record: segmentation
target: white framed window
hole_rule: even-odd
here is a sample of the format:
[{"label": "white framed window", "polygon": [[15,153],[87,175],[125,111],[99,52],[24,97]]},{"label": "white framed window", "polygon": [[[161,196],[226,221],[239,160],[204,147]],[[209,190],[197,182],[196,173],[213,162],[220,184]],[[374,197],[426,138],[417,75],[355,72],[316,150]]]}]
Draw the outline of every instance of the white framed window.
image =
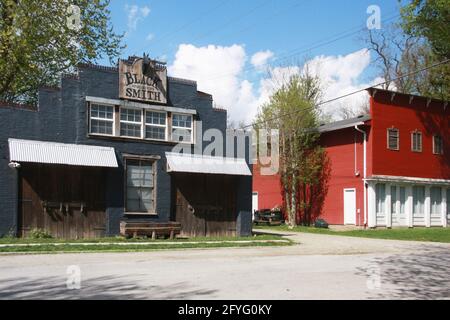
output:
[{"label": "white framed window", "polygon": [[386,185],[384,184],[378,183],[375,188],[376,198],[376,213],[383,214],[385,213],[386,190]]},{"label": "white framed window", "polygon": [[165,112],[149,111],[145,111],[145,139],[159,140],[166,141],[167,139],[167,113]]},{"label": "white framed window", "polygon": [[391,189],[391,213],[393,214],[397,214],[397,186],[391,186],[390,191]]},{"label": "white framed window", "polygon": [[422,133],[419,131],[415,131],[411,133],[411,150],[415,152],[422,152]]},{"label": "white framed window", "polygon": [[425,195],[425,187],[421,186],[413,186],[413,214],[419,216],[423,216],[425,211],[424,209]]},{"label": "white framed window", "polygon": [[172,116],[172,141],[178,142],[191,143],[193,142],[193,119],[192,115],[173,113]]},{"label": "white framed window", "polygon": [[399,150],[399,130],[395,128],[390,128],[388,129],[387,130],[387,148],[391,150]]},{"label": "white framed window", "polygon": [[125,159],[126,169],[126,187],[125,210],[128,213],[132,213],[137,214],[141,213],[152,214],[156,212],[155,198],[155,187],[156,175],[154,166],[155,161],[136,159]]},{"label": "white framed window", "polygon": [[89,122],[90,134],[107,135],[114,135],[114,106],[110,105],[105,105],[101,104],[91,103],[90,105],[89,116],[90,124]]},{"label": "white framed window", "polygon": [[444,153],[443,146],[443,140],[441,136],[436,135],[434,136],[433,137],[433,154],[436,154],[441,155]]},{"label": "white framed window", "polygon": [[442,211],[441,207],[442,201],[442,192],[440,187],[431,187],[430,190],[430,212],[431,214],[440,215]]},{"label": "white framed window", "polygon": [[405,208],[406,206],[406,191],[405,187],[399,187],[399,192],[400,210],[400,214],[405,214],[406,210]]},{"label": "white framed window", "polygon": [[142,138],[142,115],[143,109],[138,109],[120,108],[120,135],[125,137]]}]

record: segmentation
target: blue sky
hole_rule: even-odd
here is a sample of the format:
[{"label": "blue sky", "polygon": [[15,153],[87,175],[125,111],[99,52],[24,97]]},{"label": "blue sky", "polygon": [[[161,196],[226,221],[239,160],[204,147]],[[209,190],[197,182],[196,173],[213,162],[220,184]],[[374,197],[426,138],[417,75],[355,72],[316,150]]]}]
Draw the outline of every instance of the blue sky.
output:
[{"label": "blue sky", "polygon": [[[355,32],[366,25],[368,5],[377,5],[381,8],[381,20],[392,18],[399,13],[397,0],[343,0],[339,1],[323,0],[124,0],[112,0],[110,6],[113,26],[116,32],[126,34],[124,42],[127,46],[123,53],[124,57],[134,54],[141,55],[145,51],[153,57],[168,61],[169,75],[184,77],[198,81],[199,89],[213,93],[217,104],[228,109],[233,120],[250,121],[256,112],[258,106],[267,101],[270,91],[268,83],[267,67],[297,70],[300,63],[309,60],[315,61],[322,66],[323,71],[325,98],[374,82],[375,70],[370,62],[370,53],[361,50],[364,46]],[[343,37],[327,45],[323,42]]]}]

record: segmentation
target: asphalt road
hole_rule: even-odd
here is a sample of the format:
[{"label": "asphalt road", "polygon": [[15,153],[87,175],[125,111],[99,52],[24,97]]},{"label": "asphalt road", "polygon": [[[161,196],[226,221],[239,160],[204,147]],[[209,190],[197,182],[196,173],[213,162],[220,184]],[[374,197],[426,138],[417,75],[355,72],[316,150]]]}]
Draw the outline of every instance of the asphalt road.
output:
[{"label": "asphalt road", "polygon": [[242,248],[205,249],[132,253],[106,253],[27,255],[0,255],[0,299],[199,299],[421,299],[450,299],[450,244],[435,244],[415,242],[392,241],[309,234],[288,234],[299,244],[290,247]]}]

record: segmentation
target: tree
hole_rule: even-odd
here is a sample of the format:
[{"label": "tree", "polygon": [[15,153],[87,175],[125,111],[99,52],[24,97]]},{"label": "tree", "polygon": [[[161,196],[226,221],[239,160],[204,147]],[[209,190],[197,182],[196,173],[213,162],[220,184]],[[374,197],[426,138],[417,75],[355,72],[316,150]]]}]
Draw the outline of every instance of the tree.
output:
[{"label": "tree", "polygon": [[80,62],[94,62],[100,58],[107,57],[112,61],[118,56],[123,48],[121,44],[122,35],[115,34],[110,24],[110,13],[107,7],[110,0],[62,0],[58,1],[50,0],[0,0],[0,100],[27,103],[37,103],[37,89],[44,85],[57,85],[61,73],[71,71]]},{"label": "tree", "polygon": [[440,57],[450,58],[450,4],[448,0],[412,0],[409,4],[404,6],[401,11],[402,17],[402,26],[405,33],[413,36],[426,38],[431,45],[434,53]]},{"label": "tree", "polygon": [[313,195],[314,188],[322,184],[323,168],[326,158],[325,152],[317,143],[319,135],[314,129],[317,125],[320,112],[317,105],[321,96],[321,91],[318,78],[313,76],[307,71],[291,76],[287,84],[282,85],[270,98],[270,102],[262,106],[255,123],[255,130],[267,129],[279,129],[280,151],[279,167],[280,181],[282,187],[283,207],[288,223],[292,227],[300,223],[310,225],[315,214],[312,212],[314,199]]},{"label": "tree", "polygon": [[400,26],[402,23],[395,23],[383,29],[377,30],[368,30],[364,40],[370,49],[375,55],[374,63],[379,68],[379,74],[386,82],[383,86],[384,89],[396,90],[403,93],[416,94],[442,99],[448,99],[450,96],[450,80],[449,65],[443,65],[417,73],[413,73],[416,71],[437,63],[441,60],[433,51],[429,44],[427,39],[404,33]]}]

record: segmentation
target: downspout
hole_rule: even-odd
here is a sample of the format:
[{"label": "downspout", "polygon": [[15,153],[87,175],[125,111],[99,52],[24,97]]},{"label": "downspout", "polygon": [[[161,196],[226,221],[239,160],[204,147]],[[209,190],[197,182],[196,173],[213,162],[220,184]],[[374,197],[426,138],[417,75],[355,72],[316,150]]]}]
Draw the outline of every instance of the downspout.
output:
[{"label": "downspout", "polygon": [[367,147],[366,143],[367,137],[367,133],[363,130],[359,128],[358,129],[358,125],[355,125],[354,129],[363,134],[363,140],[364,138],[363,147],[363,180],[364,200],[364,206],[363,210],[364,214],[364,227],[367,227],[367,190],[366,185],[367,165]]}]

